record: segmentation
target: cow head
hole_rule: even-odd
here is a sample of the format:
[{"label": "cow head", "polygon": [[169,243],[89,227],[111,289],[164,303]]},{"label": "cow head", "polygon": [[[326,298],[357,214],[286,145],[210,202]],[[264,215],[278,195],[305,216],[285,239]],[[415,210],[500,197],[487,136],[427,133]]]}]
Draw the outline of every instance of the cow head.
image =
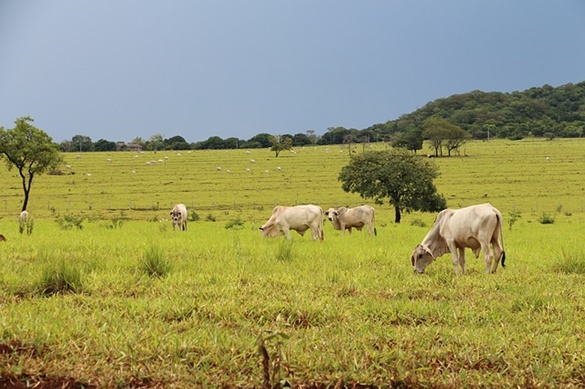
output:
[{"label": "cow head", "polygon": [[411,262],[413,266],[416,273],[422,274],[427,266],[434,261],[435,258],[429,248],[420,244],[415,247],[411,257]]},{"label": "cow head", "polygon": [[271,224],[271,225],[266,224],[258,228],[262,231],[262,237],[269,237],[273,238],[278,236],[282,234],[282,233],[275,225]]},{"label": "cow head", "polygon": [[338,215],[337,211],[333,208],[329,208],[325,213],[325,214],[329,220],[333,222],[334,220]]}]

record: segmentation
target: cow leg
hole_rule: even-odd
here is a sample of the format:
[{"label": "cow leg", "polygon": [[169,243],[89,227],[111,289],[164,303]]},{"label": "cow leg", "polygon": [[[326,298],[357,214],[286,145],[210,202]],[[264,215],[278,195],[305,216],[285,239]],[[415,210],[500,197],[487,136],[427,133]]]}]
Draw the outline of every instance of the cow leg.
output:
[{"label": "cow leg", "polygon": [[459,260],[459,264],[461,268],[461,274],[465,274],[466,257],[465,256],[465,247],[460,247],[459,249],[458,247]]},{"label": "cow leg", "polygon": [[496,241],[492,243],[493,247],[494,254],[493,261],[494,263],[492,264],[491,271],[493,273],[495,273],[497,269],[504,250],[503,249],[500,245],[499,242]]},{"label": "cow leg", "polygon": [[283,228],[282,229],[283,234],[284,232],[285,237],[287,240],[291,240],[290,229],[287,227]]},{"label": "cow leg", "polygon": [[492,262],[494,258],[494,256],[491,251],[489,244],[482,244],[482,249],[484,253],[484,257],[485,269],[486,273],[491,273],[495,272],[495,267],[492,271]]},{"label": "cow leg", "polygon": [[450,252],[451,252],[453,265],[454,265],[455,273],[457,276],[459,273],[459,266],[460,262],[458,249],[454,243],[455,242],[449,242],[448,245]]}]

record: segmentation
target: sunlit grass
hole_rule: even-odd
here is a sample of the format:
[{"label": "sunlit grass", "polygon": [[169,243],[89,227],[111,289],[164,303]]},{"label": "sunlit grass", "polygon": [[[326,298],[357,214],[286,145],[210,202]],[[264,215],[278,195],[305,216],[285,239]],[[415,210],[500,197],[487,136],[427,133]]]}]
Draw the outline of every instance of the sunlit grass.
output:
[{"label": "sunlit grass", "polygon": [[[278,160],[261,150],[254,150],[257,168],[271,170],[245,177],[243,169],[250,157],[242,151],[195,153],[181,162],[169,155],[169,162],[145,173],[142,167],[134,174],[124,171],[135,168],[133,155],[112,153],[112,165],[93,153],[69,162],[79,171],[54,187],[53,177],[43,177],[33,189],[36,226],[32,235],[18,234],[18,225],[10,210],[18,199],[18,185],[2,187],[6,208],[0,201],[0,232],[9,239],[0,243],[0,344],[21,344],[20,352],[0,353],[0,376],[45,375],[67,377],[104,387],[262,387],[263,371],[257,340],[270,334],[284,334],[265,340],[273,382],[282,378],[296,387],[309,383],[350,386],[355,383],[404,387],[577,387],[582,384],[585,349],[583,342],[585,223],[580,197],[583,143],[575,142],[483,142],[466,146],[465,157],[436,159],[443,173],[437,184],[453,207],[489,201],[503,211],[507,268],[485,275],[483,261],[467,252],[466,276],[456,277],[449,254],[438,259],[421,275],[415,275],[409,260],[414,246],[422,240],[433,222],[435,214],[405,213],[402,224],[393,224],[393,208],[376,206],[378,237],[360,231],[343,237],[326,221],[324,242],[292,234],[292,240],[262,238],[258,227],[268,219],[275,203],[313,202],[323,206],[354,205],[363,200],[343,193],[335,177],[348,156],[331,147],[328,157],[323,148],[307,149]],[[178,201],[197,204],[198,221],[189,221],[188,231],[173,231],[168,220],[168,205]],[[83,228],[62,229],[54,220],[67,212],[68,200],[74,217],[83,217]],[[541,224],[538,219],[545,212],[555,217],[554,224]],[[510,229],[506,220],[513,211],[521,215]],[[271,166],[276,163],[283,168],[279,176]],[[221,162],[223,174],[214,170]]]}]

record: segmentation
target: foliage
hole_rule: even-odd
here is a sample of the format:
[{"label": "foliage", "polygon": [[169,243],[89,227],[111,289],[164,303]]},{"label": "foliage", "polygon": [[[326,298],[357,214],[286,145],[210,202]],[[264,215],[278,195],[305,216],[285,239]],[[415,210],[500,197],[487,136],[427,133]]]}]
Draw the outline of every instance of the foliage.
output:
[{"label": "foliage", "polygon": [[15,166],[18,171],[22,181],[22,186],[24,193],[24,198],[22,206],[22,211],[27,209],[32,182],[35,176],[54,169],[62,162],[62,158],[57,147],[53,142],[50,136],[43,131],[33,126],[31,123],[33,119],[29,117],[20,117],[15,122],[16,126],[12,129],[6,130],[0,126],[0,156],[4,157],[9,171]]},{"label": "foliage", "polygon": [[402,211],[424,211],[429,212],[438,211],[446,208],[446,201],[443,196],[438,194],[433,181],[439,174],[438,168],[432,162],[401,150],[391,150],[387,151],[370,151],[357,156],[351,159],[349,164],[342,168],[338,178],[342,183],[342,189],[348,192],[359,193],[364,199],[373,199],[376,204],[383,204],[386,198],[395,209],[395,222],[400,223]]},{"label": "foliage", "polygon": [[517,220],[521,218],[521,214],[520,210],[515,209],[511,211],[510,210],[508,220],[509,230],[511,231],[513,226],[516,222]]},{"label": "foliage", "polygon": [[412,220],[411,223],[412,226],[425,227],[425,228],[427,227],[427,223],[422,220],[417,218]]},{"label": "foliage", "polygon": [[452,151],[457,150],[471,138],[470,134],[459,127],[448,122],[447,120],[436,117],[432,117],[424,121],[423,126],[424,130],[422,134],[422,137],[430,141],[432,149],[435,149],[435,156],[443,155],[443,148],[447,149],[448,156],[451,156]]},{"label": "foliage", "polygon": [[129,220],[127,216],[122,211],[119,216],[113,217],[111,218],[110,223],[106,227],[110,229],[115,229],[122,228],[123,224],[127,221]]},{"label": "foliage", "polygon": [[290,150],[292,147],[293,141],[292,137],[286,136],[281,136],[279,137],[273,137],[272,145],[270,150],[274,152],[275,152],[275,157],[278,157],[281,151]]},{"label": "foliage", "polygon": [[191,222],[195,222],[199,221],[200,217],[198,213],[192,210],[189,213],[189,221]]},{"label": "foliage", "polygon": [[61,229],[65,230],[69,230],[74,227],[80,230],[84,229],[82,224],[86,217],[80,216],[76,216],[71,214],[67,214],[63,216],[57,216],[55,220]]},{"label": "foliage", "polygon": [[544,212],[539,216],[538,220],[540,224],[553,224],[555,221],[555,217],[552,215],[546,212]]},{"label": "foliage", "polygon": [[236,220],[231,220],[226,223],[225,226],[226,229],[241,229],[243,228],[245,223],[242,220],[238,219],[234,219]]}]

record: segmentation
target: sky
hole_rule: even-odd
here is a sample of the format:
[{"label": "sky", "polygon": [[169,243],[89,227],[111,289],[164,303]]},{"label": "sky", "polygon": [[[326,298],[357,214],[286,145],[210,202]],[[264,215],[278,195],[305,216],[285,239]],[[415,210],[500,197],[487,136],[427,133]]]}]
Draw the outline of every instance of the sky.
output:
[{"label": "sky", "polygon": [[79,135],[89,136],[92,140],[131,141],[138,136],[146,140],[159,133],[166,138],[178,135],[191,143],[214,137],[248,139],[259,133],[294,134],[312,130],[322,136],[330,127],[362,128],[396,119],[436,99],[475,90],[509,92],[547,85],[557,86],[585,81],[585,0],[171,0],[0,0],[0,126],[13,129],[16,118],[28,116],[57,143]]}]

